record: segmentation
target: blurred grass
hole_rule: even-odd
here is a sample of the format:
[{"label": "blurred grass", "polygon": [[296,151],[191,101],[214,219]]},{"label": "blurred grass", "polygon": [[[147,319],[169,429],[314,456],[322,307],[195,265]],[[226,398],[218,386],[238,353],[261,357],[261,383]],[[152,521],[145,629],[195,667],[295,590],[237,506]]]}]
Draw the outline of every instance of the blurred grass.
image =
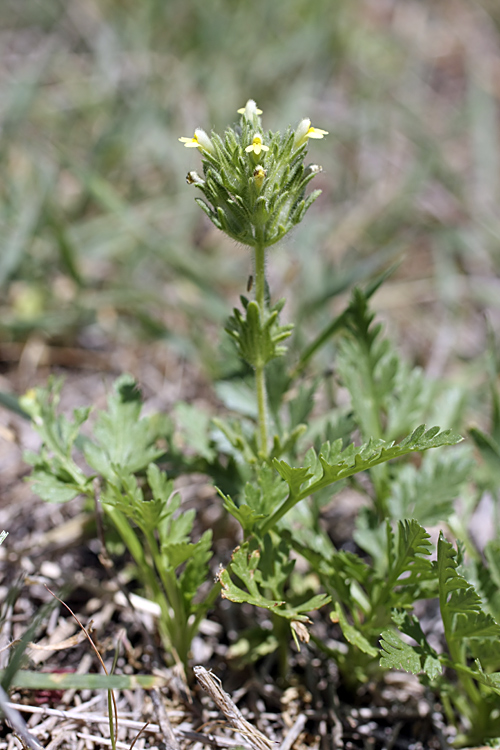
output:
[{"label": "blurred grass", "polygon": [[[112,342],[164,338],[189,357],[199,344],[206,366],[214,371],[213,342],[206,339],[206,328],[222,322],[244,288],[250,268],[247,252],[231,244],[206,223],[183,177],[198,164],[198,155],[181,147],[177,136],[191,134],[195,127],[224,129],[250,96],[264,109],[264,127],[283,128],[305,116],[330,132],[329,138],[310,147],[311,160],[323,164],[322,197],[283,250],[274,250],[269,270],[273,294],[294,294],[287,310],[302,321],[295,340],[304,343],[331,320],[336,298],[354,283],[375,276],[386,266],[402,258],[398,274],[379,296],[379,306],[392,312],[396,325],[413,327],[413,338],[423,335],[421,358],[443,320],[465,328],[459,339],[467,343],[467,320],[486,309],[495,317],[500,296],[495,282],[500,258],[499,177],[500,7],[492,1],[340,0],[255,0],[252,4],[230,0],[49,0],[27,3],[3,0],[0,12],[0,162],[2,173],[0,188],[0,342],[24,341],[34,333],[53,343],[105,346]],[[456,344],[459,355],[469,357],[475,346]]]}]

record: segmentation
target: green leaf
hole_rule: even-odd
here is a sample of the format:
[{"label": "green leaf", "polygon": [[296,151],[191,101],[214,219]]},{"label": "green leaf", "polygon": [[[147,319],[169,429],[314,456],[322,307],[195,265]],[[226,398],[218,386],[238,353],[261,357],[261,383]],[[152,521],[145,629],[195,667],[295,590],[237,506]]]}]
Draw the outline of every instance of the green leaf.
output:
[{"label": "green leaf", "polygon": [[458,565],[456,552],[451,543],[446,540],[441,532],[438,542],[437,568],[439,580],[439,593],[441,614],[448,642],[455,641],[462,642],[467,639],[500,638],[500,627],[491,615],[483,611],[481,599],[474,588],[457,570]]},{"label": "green leaf", "polygon": [[224,452],[230,453],[233,448],[233,453],[237,460],[243,459],[245,463],[250,464],[256,463],[257,457],[257,449],[249,430],[245,430],[246,424],[241,420],[231,420],[231,422],[217,418],[213,418],[212,423],[222,434],[229,444],[223,446]]},{"label": "green leaf", "polygon": [[386,669],[399,669],[416,674],[425,673],[432,681],[442,674],[442,666],[436,653],[430,648],[426,642],[424,646],[413,646],[400,639],[398,631],[390,630],[384,630],[381,635],[381,639],[380,643],[381,651],[380,666]]},{"label": "green leaf", "polygon": [[482,431],[475,426],[468,431],[481,455],[485,465],[488,476],[489,483],[496,490],[500,481],[500,446],[494,437]]},{"label": "green leaf", "polygon": [[214,385],[218,397],[227,409],[255,419],[258,415],[255,396],[255,388],[244,380],[232,381],[220,381]]},{"label": "green leaf", "polygon": [[281,476],[287,483],[289,486],[291,494],[298,495],[302,486],[312,475],[311,471],[307,468],[295,468],[291,467],[283,460],[274,459],[273,464]]},{"label": "green leaf", "polygon": [[414,518],[423,526],[433,525],[447,519],[453,511],[454,500],[460,493],[462,484],[469,479],[473,462],[468,450],[463,451],[458,448],[452,451],[441,451],[427,454],[418,468],[411,464],[400,467],[391,484],[391,494],[388,501],[388,505],[391,517],[395,519]]},{"label": "green leaf", "polygon": [[[160,676],[144,675],[118,675],[34,672],[26,670],[18,670],[10,683],[12,687],[30,690],[66,690],[70,689],[83,690],[108,690],[147,689],[163,687],[168,684],[168,679]],[[0,681],[4,673],[0,670]]]},{"label": "green leaf", "polygon": [[387,541],[388,537],[387,523],[380,521],[379,515],[373,507],[365,506],[361,508],[355,521],[355,527],[353,535],[353,539],[360,548],[370,555],[372,559],[372,565],[374,570],[379,577],[386,577],[389,562],[388,557],[388,545]]},{"label": "green leaf", "polygon": [[388,534],[389,566],[389,586],[396,585],[403,574],[411,573],[401,582],[405,585],[413,584],[420,573],[431,573],[432,565],[427,558],[431,554],[432,548],[430,540],[430,535],[416,520],[412,519],[398,522],[398,530],[397,547],[394,551],[391,541],[392,534],[389,522],[387,522]]},{"label": "green leaf", "polygon": [[224,494],[221,490],[217,489],[218,492],[224,501],[223,506],[241,525],[245,538],[250,534],[258,521],[266,517],[264,513],[258,513],[252,509],[245,503],[239,506],[236,505],[230,496]]},{"label": "green leaf", "polygon": [[273,600],[268,599],[259,592],[259,589],[254,579],[255,574],[260,558],[260,554],[258,550],[249,553],[248,543],[234,551],[231,562],[231,570],[242,582],[247,587],[246,591],[240,588],[233,583],[227,569],[220,570],[219,579],[222,586],[222,598],[226,598],[239,603],[247,602],[256,606],[276,611],[287,603],[285,601]]},{"label": "green leaf", "polygon": [[209,562],[212,556],[212,530],[208,529],[196,543],[190,545],[191,553],[186,565],[179,578],[179,587],[182,593],[188,611],[196,611],[199,607],[203,608],[203,604],[199,605],[193,605],[193,599],[198,593],[202,585],[206,582],[210,575]]},{"label": "green leaf", "polygon": [[[173,488],[173,483],[167,480],[165,475],[161,480],[159,477],[160,471],[154,464],[148,468],[148,478],[160,493],[148,499],[144,498],[144,493],[135,476],[123,470],[116,469],[113,480],[107,483],[101,494],[101,503],[112,506],[121,511],[124,515],[135,523],[146,534],[154,533],[158,528],[160,535],[164,525],[178,507],[181,499],[172,494]],[[160,485],[163,480],[165,493],[161,492]]]},{"label": "green leaf", "polygon": [[284,502],[263,525],[262,532],[267,532],[292,507],[302,499],[333,483],[349,477],[385,462],[415,452],[419,452],[444,445],[454,445],[463,439],[450,430],[440,431],[438,426],[426,430],[425,425],[421,425],[397,445],[380,440],[372,440],[359,447],[351,444],[343,451],[340,439],[330,446],[329,442],[323,446],[318,458],[321,468],[319,477],[306,468],[292,468],[283,460],[274,459],[273,464],[278,472],[288,484],[290,489],[289,496]]},{"label": "green leaf", "polygon": [[296,396],[289,401],[288,406],[290,417],[290,424],[292,428],[308,421],[314,406],[314,395],[318,388],[320,380],[316,379],[308,386],[300,384]]},{"label": "green leaf", "polygon": [[382,655],[380,659],[380,666],[386,669],[400,669],[414,674],[418,674],[422,671],[421,658],[417,648],[405,643],[393,630],[386,630],[382,632],[380,644]]},{"label": "green leaf", "polygon": [[196,548],[196,545],[190,542],[185,541],[171,544],[166,543],[162,545],[162,551],[168,560],[170,566],[175,569],[191,558]]},{"label": "green leaf", "polygon": [[492,540],[486,544],[484,553],[489,565],[489,571],[497,589],[500,591],[500,541],[496,540]]},{"label": "green leaf", "polygon": [[71,482],[62,481],[51,473],[36,470],[32,472],[30,480],[33,492],[46,502],[55,503],[62,503],[67,502],[79,496],[82,492],[82,487]]},{"label": "green leaf", "polygon": [[[176,515],[169,514],[158,528],[159,535],[162,547],[167,547],[171,544],[179,544],[188,540],[192,530],[196,513],[195,508]],[[174,495],[176,508],[180,506],[180,496]]]},{"label": "green leaf", "polygon": [[209,430],[211,419],[207,413],[198,407],[182,402],[178,402],[174,409],[175,420],[180,430],[180,434],[186,447],[194,451],[196,455],[206,459],[210,464],[215,459],[216,453],[211,444]]},{"label": "green leaf", "polygon": [[286,484],[276,473],[272,468],[264,464],[258,468],[256,476],[253,482],[246,482],[244,490],[244,498],[248,506],[256,512],[264,515],[268,515],[286,498],[288,489]]},{"label": "green leaf", "polygon": [[121,468],[131,473],[141,471],[161,456],[164,451],[157,446],[157,442],[167,431],[166,420],[158,416],[141,419],[142,399],[140,391],[135,380],[130,375],[123,375],[115,382],[113,394],[108,398],[108,410],[99,414],[94,430],[95,442],[89,442],[85,445],[84,452],[87,463],[107,479],[113,480],[117,469]]},{"label": "green leaf", "polygon": [[281,538],[279,541],[272,539],[270,535],[266,535],[261,541],[259,566],[255,573],[255,579],[261,588],[272,591],[275,596],[284,596],[285,585],[295,565],[295,560],[290,555],[290,548],[285,539]]},{"label": "green leaf", "polygon": [[284,354],[287,349],[279,344],[291,335],[293,326],[288,324],[280,326],[278,318],[285,300],[278,301],[266,314],[265,318],[262,317],[258,304],[254,301],[249,302],[245,297],[241,298],[244,309],[244,315],[239,309],[235,308],[226,328],[227,332],[236,342],[240,356],[253,367],[265,365],[273,359]]},{"label": "green leaf", "polygon": [[470,428],[469,433],[483,457],[487,462],[497,466],[500,461],[500,447],[494,438],[478,428]]},{"label": "green leaf", "polygon": [[475,664],[477,671],[469,668],[467,670],[476,680],[489,687],[500,696],[500,672],[485,673],[479,660],[475,660]]},{"label": "green leaf", "polygon": [[232,499],[219,491],[219,493],[224,500],[224,506],[238,521],[242,526],[245,536],[256,530],[256,526],[259,521],[267,517],[283,501],[287,494],[287,486],[280,476],[270,467],[264,464],[257,469],[251,482],[245,484],[241,505],[237,506]]},{"label": "green leaf", "polygon": [[81,494],[92,494],[92,478],[87,476],[75,462],[73,455],[77,441],[81,439],[80,430],[90,414],[90,408],[75,409],[71,419],[57,413],[57,407],[59,403],[62,381],[51,379],[46,389],[39,388],[31,390],[20,399],[22,407],[32,418],[34,428],[42,438],[42,445],[39,454],[27,453],[25,458],[34,468],[32,476],[35,483],[34,491],[40,494],[42,498],[50,502],[65,502]]},{"label": "green leaf", "polygon": [[339,602],[335,602],[335,614],[331,613],[330,616],[333,622],[338,622],[339,625],[346,640],[364,653],[368,654],[369,656],[376,657],[379,653],[377,649],[373,647],[361,632],[347,621],[345,614]]},{"label": "green leaf", "polygon": [[430,646],[421,628],[420,624],[413,614],[405,610],[392,610],[392,617],[393,621],[400,631],[414,640],[418,645],[423,672],[433,680],[442,675],[442,666],[437,653]]},{"label": "green leaf", "polygon": [[[304,613],[320,607],[330,601],[330,597],[326,595],[317,595],[307,601],[296,605],[287,603],[284,599],[271,599],[261,592],[258,581],[262,581],[262,571],[258,571],[261,555],[259,549],[251,549],[250,544],[246,543],[234,551],[229,569],[220,570],[219,578],[222,588],[221,596],[237,603],[248,603],[258,607],[267,609],[279,616],[289,620],[297,620],[301,622],[309,622],[309,618]],[[242,589],[232,581],[230,573],[234,574],[246,586],[246,590]]]},{"label": "green leaf", "polygon": [[[357,422],[365,439],[372,436],[394,439],[407,432],[429,406],[434,385],[428,382],[419,368],[411,368],[401,360],[397,351],[388,339],[382,336],[382,325],[374,323],[374,313],[369,309],[368,296],[359,289],[355,289],[344,319],[344,335],[340,343],[336,364],[336,368],[344,385],[350,391],[352,408]],[[383,435],[381,424],[385,425]]]}]

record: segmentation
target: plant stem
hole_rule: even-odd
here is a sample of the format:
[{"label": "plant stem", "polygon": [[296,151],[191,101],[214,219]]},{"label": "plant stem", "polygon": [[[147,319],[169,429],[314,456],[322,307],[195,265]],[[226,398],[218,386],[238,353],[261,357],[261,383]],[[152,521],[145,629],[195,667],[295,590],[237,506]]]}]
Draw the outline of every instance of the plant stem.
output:
[{"label": "plant stem", "polygon": [[[374,367],[371,356],[371,345],[364,339],[360,342],[363,353],[359,364],[363,385],[366,392],[365,398],[367,406],[361,427],[365,438],[383,439],[383,432],[380,409],[380,405],[374,378]],[[372,468],[371,475],[375,491],[375,504],[380,520],[385,519],[388,514],[387,499],[389,482],[387,465],[383,465]]]},{"label": "plant stem", "polygon": [[[255,376],[258,411],[260,453],[266,458],[268,454],[268,444],[267,423],[268,419],[267,398],[265,371],[265,364],[263,360],[255,366]],[[262,324],[265,320],[266,315],[265,294],[265,247],[263,243],[260,243],[255,246],[255,299],[259,307]]]},{"label": "plant stem", "polygon": [[480,706],[481,700],[481,695],[472,678],[467,674],[460,671],[460,665],[466,665],[466,660],[464,652],[464,644],[457,642],[452,633],[452,615],[447,605],[446,593],[440,585],[439,602],[445,637],[447,644],[453,667],[457,672],[461,683],[470,701],[476,709]]}]

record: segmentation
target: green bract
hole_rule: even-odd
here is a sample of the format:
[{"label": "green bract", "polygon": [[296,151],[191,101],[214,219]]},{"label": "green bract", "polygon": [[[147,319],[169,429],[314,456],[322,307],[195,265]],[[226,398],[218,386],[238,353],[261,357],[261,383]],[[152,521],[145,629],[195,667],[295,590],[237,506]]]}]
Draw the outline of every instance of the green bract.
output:
[{"label": "green bract", "polygon": [[188,173],[187,180],[201,190],[205,198],[196,200],[215,225],[236,241],[253,247],[258,245],[267,247],[277,242],[299,222],[321,191],[317,190],[305,197],[306,186],[322,169],[317,165],[304,166],[308,138],[322,138],[328,132],[311,127],[309,119],[302,120],[296,130],[289,127],[284,133],[263,131],[255,103],[251,99],[241,111],[240,125],[226,130],[223,138],[213,132],[210,139],[203,130],[197,129],[192,139],[180,138],[186,147],[198,147],[202,154],[204,180],[195,172]]},{"label": "green bract", "polygon": [[264,323],[262,321],[258,304],[254,301],[249,302],[245,297],[240,297],[245,312],[246,318],[239,310],[235,308],[229,320],[226,330],[236,343],[240,356],[253,367],[263,366],[276,357],[283,355],[286,351],[286,347],[278,344],[290,336],[293,328],[293,324],[279,325],[278,316],[285,303],[284,299],[280,300],[270,311]]}]

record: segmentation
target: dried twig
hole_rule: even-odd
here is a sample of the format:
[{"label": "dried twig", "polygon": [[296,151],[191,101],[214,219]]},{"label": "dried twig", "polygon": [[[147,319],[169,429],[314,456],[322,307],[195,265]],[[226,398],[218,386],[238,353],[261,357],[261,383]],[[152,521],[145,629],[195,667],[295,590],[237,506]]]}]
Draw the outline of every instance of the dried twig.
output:
[{"label": "dried twig", "polygon": [[193,668],[197,680],[201,686],[209,695],[231,724],[234,727],[245,737],[255,750],[271,750],[275,747],[275,743],[267,738],[246,720],[228,694],[224,692],[220,679],[200,665]]},{"label": "dried twig", "polygon": [[157,691],[152,688],[150,695],[161,730],[162,731],[165,744],[167,750],[180,750],[180,746],[172,728],[171,724],[164,706]]},{"label": "dried twig", "polygon": [[[89,712],[81,712],[75,709],[69,711],[42,706],[34,706],[23,704],[17,705],[9,702],[6,706],[28,713],[58,717],[66,721],[71,721],[89,724],[109,724],[109,717],[105,715],[94,714]],[[216,738],[211,734],[207,735],[200,732],[176,728],[176,732],[181,739],[189,740],[216,747],[236,748],[241,746],[241,742],[235,739],[223,737]],[[143,729],[144,734],[159,734],[162,730],[159,724],[150,723],[145,727],[143,722],[129,719],[120,718],[120,727],[138,730]],[[184,712],[176,711],[174,713],[178,718],[184,716]]]},{"label": "dried twig", "polygon": [[290,750],[297,739],[303,730],[307,720],[306,714],[300,713],[293,725],[287,734],[280,746],[279,750]]}]

